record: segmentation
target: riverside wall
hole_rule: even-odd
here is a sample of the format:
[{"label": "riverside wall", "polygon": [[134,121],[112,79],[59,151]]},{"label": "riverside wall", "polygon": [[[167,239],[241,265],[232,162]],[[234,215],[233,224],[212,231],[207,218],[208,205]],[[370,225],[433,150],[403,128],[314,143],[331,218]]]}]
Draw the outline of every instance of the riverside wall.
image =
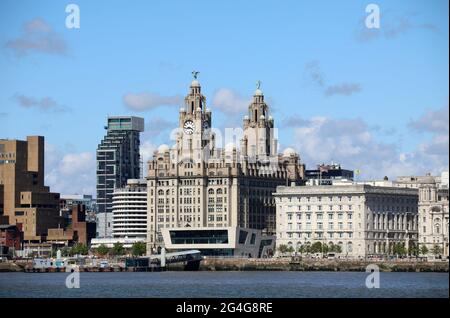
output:
[{"label": "riverside wall", "polygon": [[382,272],[449,272],[449,263],[444,261],[429,262],[409,261],[372,261],[350,260],[305,259],[298,261],[293,261],[289,258],[259,259],[254,259],[213,258],[202,260],[199,270],[208,271],[301,271],[357,271],[364,272],[369,264],[376,264]]},{"label": "riverside wall", "polygon": [[[368,265],[373,264],[377,265],[381,272],[449,272],[449,263],[445,261],[435,261],[431,262],[419,261],[375,261],[347,260],[311,259],[293,260],[289,258],[257,259],[242,258],[205,258],[200,262],[199,271],[339,271],[348,272],[352,271],[361,272],[365,272]],[[0,263],[0,272],[34,272],[31,263],[17,262],[9,262]],[[80,267],[80,271],[87,272],[111,272],[134,271],[131,268],[127,270],[122,266],[113,266],[108,268],[88,267]],[[184,270],[184,264],[170,264],[164,269],[168,271],[180,271]],[[44,272],[64,272],[66,269],[48,269]]]}]

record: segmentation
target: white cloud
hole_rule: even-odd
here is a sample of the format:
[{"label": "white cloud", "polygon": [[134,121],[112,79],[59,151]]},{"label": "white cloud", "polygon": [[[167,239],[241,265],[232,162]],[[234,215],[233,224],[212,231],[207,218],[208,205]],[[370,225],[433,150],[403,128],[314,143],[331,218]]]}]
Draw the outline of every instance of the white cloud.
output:
[{"label": "white cloud", "polygon": [[5,43],[5,47],[13,51],[18,58],[29,54],[35,52],[43,53],[47,54],[64,55],[67,53],[67,46],[65,42],[53,29],[48,23],[41,19],[37,18],[24,24],[22,28],[22,33],[20,37],[10,40]]},{"label": "white cloud", "polygon": [[65,106],[59,104],[52,98],[47,96],[39,99],[37,98],[16,93],[13,97],[14,101],[20,106],[26,108],[36,108],[43,111],[64,112],[69,110],[69,108]]},{"label": "white cloud", "polygon": [[361,85],[356,83],[344,83],[336,85],[332,85],[326,88],[324,92],[325,96],[341,95],[348,96],[361,91]]},{"label": "white cloud", "polygon": [[421,117],[416,120],[410,120],[409,127],[414,129],[420,132],[429,132],[442,133],[449,134],[449,106],[447,106],[437,110],[427,110]]},{"label": "white cloud", "polygon": [[63,194],[89,194],[96,195],[96,166],[94,154],[89,152],[62,154],[60,150],[53,145],[46,143],[45,146],[45,167],[46,171],[45,176],[45,184],[51,187],[51,191]]},{"label": "white cloud", "polygon": [[134,93],[128,93],[123,96],[123,102],[125,106],[133,110],[138,111],[143,111],[161,106],[176,106],[182,104],[183,99],[180,95],[170,96],[162,96],[158,94],[143,92],[145,93],[132,94]]},{"label": "white cloud", "polygon": [[400,152],[398,145],[377,141],[368,124],[360,119],[334,119],[323,117],[316,117],[309,120],[303,120],[302,127],[294,129],[295,146],[299,152],[303,162],[309,167],[314,167],[320,163],[328,163],[332,161],[340,163],[347,169],[360,169],[365,179],[381,178],[385,175],[394,178],[399,175],[424,174],[428,172],[439,173],[443,170],[448,169],[448,135],[445,139],[441,134],[433,137],[431,141],[417,146],[412,152]]},{"label": "white cloud", "polygon": [[248,99],[244,98],[237,93],[230,89],[222,88],[215,92],[212,102],[215,109],[218,109],[223,112],[229,114],[236,114],[245,113],[252,100],[249,97]]},{"label": "white cloud", "polygon": [[[173,129],[177,127],[178,126],[178,122],[168,120],[162,117],[157,116],[151,118],[146,122],[145,126],[145,130],[143,134],[141,134],[141,140],[145,140],[145,139],[149,138],[153,139],[160,136],[162,134],[164,134],[164,137],[168,137],[168,131]],[[172,119],[174,118],[169,118]]]},{"label": "white cloud", "polygon": [[158,149],[157,148],[157,146],[153,144],[153,143],[149,141],[146,141],[140,145],[140,154],[144,164],[147,163],[148,160],[152,158],[154,150]]},{"label": "white cloud", "polygon": [[412,20],[413,14],[394,14],[393,12],[385,11],[381,18],[381,27],[378,29],[374,28],[370,29],[365,26],[365,17],[360,19],[356,31],[356,39],[360,42],[366,42],[380,38],[393,39],[410,32],[414,30],[424,30],[435,33],[439,32],[437,26],[431,23],[420,23]]},{"label": "white cloud", "polygon": [[431,156],[446,156],[448,160],[449,148],[449,107],[448,105],[437,110],[428,110],[420,117],[416,120],[411,120],[409,124],[410,128],[421,133],[428,133],[432,134],[431,139],[419,145],[420,152],[426,153]]},{"label": "white cloud", "polygon": [[148,171],[147,164],[148,160],[149,160],[153,157],[153,153],[157,148],[156,144],[155,146],[151,141],[146,141],[143,143],[141,143],[140,148],[140,155],[144,165],[143,174],[144,178],[147,174],[147,169]]},{"label": "white cloud", "polygon": [[322,90],[323,94],[328,97],[335,95],[340,95],[349,96],[362,90],[360,83],[345,83],[347,82],[331,85],[327,85],[323,71],[321,70],[320,63],[315,60],[309,62],[305,64],[304,73],[305,76]]}]

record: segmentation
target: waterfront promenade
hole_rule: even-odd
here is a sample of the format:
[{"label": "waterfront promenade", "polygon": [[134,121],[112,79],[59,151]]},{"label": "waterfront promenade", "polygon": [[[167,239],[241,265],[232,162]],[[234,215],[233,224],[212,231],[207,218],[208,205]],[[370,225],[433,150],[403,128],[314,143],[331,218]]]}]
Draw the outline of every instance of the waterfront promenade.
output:
[{"label": "waterfront promenade", "polygon": [[[449,272],[449,265],[448,261],[420,261],[404,259],[402,260],[376,260],[314,259],[305,258],[301,259],[291,258],[277,258],[263,259],[241,258],[204,258],[200,264],[199,271],[324,271],[357,272],[364,272],[369,264],[376,264],[381,272]],[[42,270],[32,270],[32,262],[22,261],[8,262],[0,263],[0,272],[65,272],[67,268],[53,268]],[[112,263],[106,268],[101,268],[94,266],[78,266],[80,272],[112,272],[135,271],[131,268],[126,269],[123,262]],[[180,271],[184,269],[183,264],[170,264],[164,269],[168,271]]]}]

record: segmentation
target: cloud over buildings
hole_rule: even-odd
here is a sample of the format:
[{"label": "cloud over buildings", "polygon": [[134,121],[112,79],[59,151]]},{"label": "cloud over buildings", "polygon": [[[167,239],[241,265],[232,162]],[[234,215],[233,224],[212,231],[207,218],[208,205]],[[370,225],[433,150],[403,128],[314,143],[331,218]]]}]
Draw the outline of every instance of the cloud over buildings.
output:
[{"label": "cloud over buildings", "polygon": [[[399,175],[423,175],[428,172],[437,174],[448,169],[449,161],[448,116],[444,119],[448,124],[438,122],[438,114],[444,112],[441,110],[428,112],[416,120],[411,121],[410,128],[418,126],[428,132],[432,132],[431,136],[426,142],[419,144],[413,149],[409,151],[401,151],[399,143],[390,143],[378,140],[374,134],[373,129],[362,119],[357,118],[351,119],[336,119],[325,117],[316,117],[309,119],[303,119],[294,116],[294,120],[301,123],[294,131],[295,148],[299,151],[302,161],[311,167],[319,163],[338,162],[350,169],[361,169],[364,179],[381,178],[385,175],[393,178]],[[437,122],[427,122],[427,118],[435,118]]]},{"label": "cloud over buildings", "polygon": [[222,88],[217,90],[214,95],[212,99],[212,104],[214,108],[219,110],[229,115],[244,114],[247,112],[247,109],[252,100],[249,98],[242,97],[241,95],[234,91],[230,89],[226,88]]},{"label": "cloud over buildings", "polygon": [[181,95],[167,96],[163,96],[158,94],[152,93],[142,92],[144,93],[128,93],[123,96],[123,102],[126,107],[133,110],[138,111],[144,111],[152,109],[157,107],[164,106],[177,106],[181,105],[183,101],[183,97]]},{"label": "cloud over buildings", "polygon": [[422,132],[428,132],[448,134],[449,132],[449,105],[441,108],[437,110],[432,110],[430,109],[425,112],[422,116],[415,120],[413,118],[409,123],[409,127],[417,131]]},{"label": "cloud over buildings", "polygon": [[162,117],[156,116],[157,117],[152,117],[146,122],[145,126],[145,130],[141,135],[141,140],[152,139],[156,138],[164,133],[166,133],[170,130],[175,128],[178,126],[178,122],[168,120]]},{"label": "cloud over buildings", "polygon": [[447,157],[448,162],[449,150],[449,106],[448,105],[436,110],[428,110],[421,116],[418,119],[410,121],[408,126],[412,129],[420,133],[424,133],[431,134],[431,138],[427,141],[422,143],[418,146],[421,151],[431,156],[440,157]]},{"label": "cloud over buildings", "polygon": [[90,152],[77,152],[63,153],[60,149],[53,145],[46,143],[45,146],[45,181],[46,185],[50,186],[51,191],[63,194],[96,194],[96,168],[95,155]]},{"label": "cloud over buildings", "polygon": [[12,51],[16,57],[22,57],[34,53],[39,53],[55,55],[66,55],[68,50],[67,45],[63,38],[57,33],[53,29],[47,22],[40,18],[37,18],[25,23],[22,27],[21,33],[19,37],[9,40],[4,44],[6,48]]}]

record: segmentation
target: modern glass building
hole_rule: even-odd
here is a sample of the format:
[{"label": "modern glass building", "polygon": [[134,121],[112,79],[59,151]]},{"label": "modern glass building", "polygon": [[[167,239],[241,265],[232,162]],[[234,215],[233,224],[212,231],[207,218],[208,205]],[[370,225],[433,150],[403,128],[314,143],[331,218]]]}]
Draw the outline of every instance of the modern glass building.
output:
[{"label": "modern glass building", "polygon": [[236,227],[227,227],[215,228],[205,227],[189,228],[183,227],[181,228],[162,228],[162,234],[165,248],[172,251],[195,250],[199,250],[203,256],[251,257],[256,258],[273,256],[275,245],[275,237],[271,236],[263,235],[261,230]]},{"label": "modern glass building", "polygon": [[108,237],[112,237],[112,213],[113,193],[115,188],[121,188],[126,185],[128,179],[139,179],[141,167],[139,151],[140,143],[140,132],[144,131],[144,119],[139,117],[129,116],[113,116],[108,118],[106,129],[107,133],[97,148],[97,205],[98,209],[97,216],[97,237],[103,238]]}]

